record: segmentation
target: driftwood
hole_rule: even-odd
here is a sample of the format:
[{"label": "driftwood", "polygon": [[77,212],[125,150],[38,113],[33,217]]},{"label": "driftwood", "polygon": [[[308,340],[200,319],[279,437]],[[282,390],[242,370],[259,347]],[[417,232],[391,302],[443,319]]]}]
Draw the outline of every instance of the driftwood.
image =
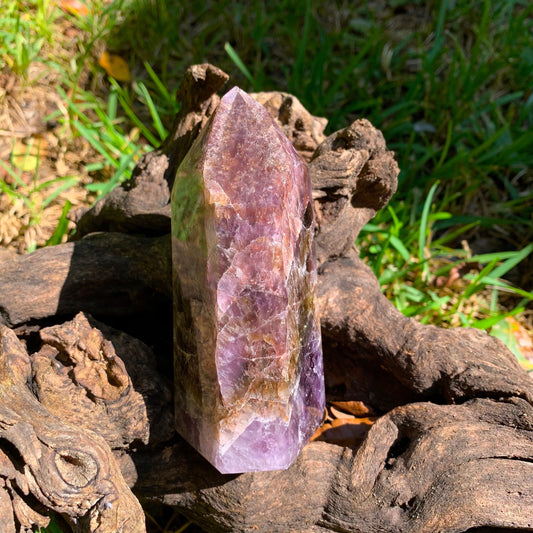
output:
[{"label": "driftwood", "polygon": [[395,189],[398,169],[380,133],[363,119],[325,139],[324,120],[312,117],[291,94],[273,93],[254,95],[266,106],[310,164],[318,226],[319,292],[328,400],[355,403],[378,418],[367,433],[340,446],[326,440],[311,442],[287,471],[222,476],[173,431],[171,394],[172,342],[169,193],[175,169],[219,100],[216,94],[228,77],[213,66],[199,65],[190,68],[181,87],[182,108],[168,142],[140,162],[133,179],[86,212],[77,214],[78,240],[22,256],[0,255],[0,444],[0,530],[7,533],[46,524],[48,511],[62,517],[75,531],[122,532],[146,531],[138,498],[174,506],[209,531],[456,532],[460,531],[533,530],[533,382],[501,342],[475,329],[446,330],[423,325],[401,315],[380,292],[376,278],[355,252],[352,245],[362,226],[389,201]]}]

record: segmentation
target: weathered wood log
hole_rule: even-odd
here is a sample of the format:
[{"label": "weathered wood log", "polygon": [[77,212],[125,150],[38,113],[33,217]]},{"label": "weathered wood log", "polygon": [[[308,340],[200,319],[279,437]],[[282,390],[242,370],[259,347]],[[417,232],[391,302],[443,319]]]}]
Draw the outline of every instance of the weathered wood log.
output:
[{"label": "weathered wood log", "polygon": [[[457,403],[476,398],[501,398],[520,397],[533,404],[533,381],[520,366],[514,356],[501,341],[479,330],[466,328],[448,330],[421,324],[402,315],[379,291],[379,283],[370,269],[354,253],[325,264],[319,277],[319,300],[321,305],[323,337],[326,345],[341,351],[345,357],[332,357],[327,360],[338,365],[329,369],[338,376],[343,376],[342,386],[350,397],[367,391],[363,400],[382,408],[405,403],[407,390],[419,400],[429,400],[439,403]],[[369,376],[392,375],[397,382],[397,390],[390,389],[390,383],[373,381],[365,384]],[[361,372],[356,367],[374,365],[374,370]],[[346,374],[346,359],[353,365],[353,372]]]},{"label": "weathered wood log", "polygon": [[[55,416],[39,402],[29,386],[39,365],[32,366],[26,350],[12,330],[2,325],[0,333],[0,429],[2,496],[4,511],[2,518],[2,531],[9,533],[19,530],[30,531],[33,525],[46,525],[49,519],[38,511],[49,509],[61,515],[77,530],[105,532],[117,531],[140,532],[145,531],[142,509],[124,481],[108,443],[98,434],[70,424]],[[12,513],[9,512],[6,500],[12,502]]]},{"label": "weathered wood log", "polygon": [[153,496],[183,511],[209,531],[344,532],[403,531],[421,532],[464,531],[480,526],[531,530],[532,524],[533,488],[531,455],[533,451],[533,409],[527,402],[515,398],[508,400],[476,399],[461,405],[439,405],[431,403],[413,403],[394,409],[377,421],[360,447],[343,447],[321,442],[311,442],[287,471],[224,476],[219,474],[182,442],[167,447],[159,455],[135,456],[138,471],[147,473],[137,481],[136,490],[143,494]]},{"label": "weathered wood log", "polygon": [[144,529],[139,506],[126,485],[140,498],[172,505],[211,531],[364,531],[463,531],[486,527],[533,530],[533,382],[502,343],[475,329],[443,330],[403,317],[381,293],[375,276],[356,255],[352,246],[360,229],[394,194],[398,169],[380,133],[364,119],[324,139],[324,121],[311,116],[294,97],[280,93],[257,94],[309,163],[318,224],[319,291],[328,399],[358,401],[380,416],[363,441],[355,439],[345,447],[326,442],[311,442],[288,471],[222,476],[172,430],[171,383],[172,349],[169,192],[175,169],[219,100],[215,93],[228,76],[208,64],[190,68],[180,91],[183,106],[169,141],[140,162],[133,180],[79,216],[77,241],[21,256],[0,255],[0,398],[0,527],[7,532],[46,523],[45,509],[60,513],[76,531],[140,531]]}]

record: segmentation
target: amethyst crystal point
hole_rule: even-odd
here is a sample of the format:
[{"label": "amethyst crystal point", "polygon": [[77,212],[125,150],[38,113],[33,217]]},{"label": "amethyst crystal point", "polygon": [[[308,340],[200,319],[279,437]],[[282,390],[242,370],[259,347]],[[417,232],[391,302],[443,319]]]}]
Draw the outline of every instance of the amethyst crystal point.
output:
[{"label": "amethyst crystal point", "polygon": [[179,167],[172,193],[172,234],[174,287],[176,422],[178,431],[222,473],[287,469],[321,422],[325,399],[319,322],[315,312],[316,268],[312,243],[314,227],[310,180],[305,165],[281,130],[262,106],[237,87],[222,98],[219,106]]}]

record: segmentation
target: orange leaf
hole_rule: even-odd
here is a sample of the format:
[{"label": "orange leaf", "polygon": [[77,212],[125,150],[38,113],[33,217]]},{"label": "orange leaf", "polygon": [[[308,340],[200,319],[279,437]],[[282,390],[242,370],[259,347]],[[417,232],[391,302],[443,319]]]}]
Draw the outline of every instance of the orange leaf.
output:
[{"label": "orange leaf", "polygon": [[343,446],[358,445],[365,437],[368,431],[376,419],[375,417],[367,417],[355,419],[351,418],[336,419],[320,426],[312,437],[310,441],[324,441]]},{"label": "orange leaf", "polygon": [[128,66],[124,59],[119,56],[114,54],[110,54],[106,51],[104,51],[99,58],[99,65],[104,68],[108,75],[119,81],[126,82],[131,81],[131,74]]},{"label": "orange leaf", "polygon": [[330,401],[331,405],[341,410],[352,414],[357,417],[361,417],[370,416],[373,414],[371,410],[364,403],[360,401]]},{"label": "orange leaf", "polygon": [[78,0],[59,0],[59,7],[65,11],[72,14],[79,16],[85,16],[89,14],[89,9],[87,5]]},{"label": "orange leaf", "polygon": [[334,406],[330,405],[329,404],[328,409],[329,418],[332,420],[346,418],[356,418],[355,415],[348,413],[334,407]]}]

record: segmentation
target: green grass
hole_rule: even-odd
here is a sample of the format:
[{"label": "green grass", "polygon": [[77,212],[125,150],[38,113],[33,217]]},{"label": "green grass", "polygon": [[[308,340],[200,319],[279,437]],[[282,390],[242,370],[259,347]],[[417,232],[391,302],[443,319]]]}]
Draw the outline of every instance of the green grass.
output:
[{"label": "green grass", "polygon": [[[68,109],[68,117],[59,117],[76,135],[84,137],[98,155],[85,167],[95,179],[87,187],[98,199],[130,176],[136,161],[145,152],[158,146],[166,136],[179,105],[175,98],[179,79],[188,65],[210,60],[231,74],[233,82],[248,90],[284,90],[294,93],[313,114],[328,116],[330,132],[363,115],[384,132],[389,147],[395,150],[401,169],[399,190],[388,209],[382,210],[360,235],[357,245],[382,283],[383,290],[405,314],[445,325],[460,317],[462,325],[488,324],[473,315],[501,313],[492,296],[471,314],[461,312],[465,300],[480,292],[514,294],[510,312],[528,307],[532,293],[496,284],[494,272],[504,275],[499,266],[510,251],[523,261],[531,261],[531,230],[533,143],[533,3],[504,0],[422,2],[397,0],[380,9],[338,1],[333,8],[317,1],[279,1],[274,8],[258,0],[251,0],[246,6],[231,0],[205,2],[148,0],[120,0],[111,4],[96,0],[86,17],[66,15],[83,36],[68,63],[50,59],[50,66],[62,72],[63,86],[58,88]],[[44,0],[12,3],[6,14],[11,30],[25,20],[25,39],[16,41],[7,31],[0,53],[21,75],[32,59],[38,58],[43,42],[50,39],[58,13]],[[465,277],[470,287],[455,298],[431,287],[431,280],[448,274],[461,262],[473,260],[459,242],[494,233],[503,238],[505,251],[490,250],[486,264],[478,261],[481,271]],[[134,73],[132,83],[120,83],[107,77],[97,65],[97,55],[104,45],[124,57]],[[39,15],[35,24],[23,16],[30,8]],[[80,86],[80,79],[88,72],[93,81]]]},{"label": "green grass", "polygon": [[[432,2],[393,0],[374,8],[372,3],[339,0],[334,3],[306,0],[257,1],[119,0],[112,3],[92,0],[89,16],[65,15],[48,0],[8,0],[0,15],[0,62],[24,80],[32,63],[39,62],[60,74],[58,89],[66,111],[53,116],[71,137],[86,139],[94,157],[84,165],[93,182],[85,185],[97,200],[130,176],[138,157],[162,143],[179,108],[175,93],[184,71],[190,64],[210,61],[231,74],[231,83],[250,91],[279,90],[294,93],[313,114],[329,117],[328,134],[362,116],[382,130],[401,167],[398,192],[390,203],[362,231],[356,245],[380,281],[384,293],[405,314],[429,324],[471,326],[485,329],[504,339],[513,350],[513,338],[503,318],[531,313],[533,298],[530,273],[533,261],[533,4],[528,0],[440,0]],[[11,180],[0,180],[1,193],[25,201],[37,221],[40,207],[32,200],[40,184],[27,186],[16,166],[3,164]],[[98,65],[98,56],[105,47],[124,58],[132,70],[132,83],[116,83]],[[61,52],[57,26],[66,20],[78,33],[74,45],[65,39]],[[48,244],[57,244],[65,233],[68,203]],[[470,249],[477,238],[492,239],[498,244],[480,252]],[[76,175],[65,179],[64,187],[75,185]]]},{"label": "green grass", "polygon": [[[0,15],[0,62],[8,66],[14,73],[25,76],[32,62],[42,60],[40,53],[44,44],[53,40],[53,24],[54,20],[51,14],[51,2],[47,0],[39,0],[31,2],[22,0],[14,0],[4,3]],[[54,11],[54,17],[58,12]]]},{"label": "green grass", "polygon": [[[116,50],[126,50],[132,64],[148,63],[166,88],[173,89],[187,65],[210,60],[230,73],[234,82],[249,90],[286,90],[296,95],[313,114],[328,116],[330,132],[363,115],[384,132],[389,147],[395,150],[401,167],[399,190],[388,209],[384,210],[364,230],[356,243],[382,283],[383,290],[401,311],[424,322],[489,328],[506,314],[517,314],[531,305],[532,293],[500,280],[512,262],[531,261],[533,186],[530,171],[533,161],[533,5],[526,1],[489,0],[473,3],[467,1],[426,3],[395,1],[380,11],[339,1],[334,9],[317,1],[280,1],[274,9],[252,0],[246,10],[237,2],[162,2],[137,0],[118,26],[109,29],[108,44]],[[504,237],[506,248],[481,255],[461,249],[460,240],[493,233]],[[478,269],[465,274],[460,292],[442,291],[431,284],[437,278],[446,276],[463,263],[478,263]],[[149,91],[155,87],[141,70],[137,71]],[[170,119],[161,108],[161,122],[168,124]],[[504,295],[507,308],[497,305]]]},{"label": "green grass", "polygon": [[[155,69],[164,86],[174,88],[188,64],[210,60],[231,73],[234,80],[248,90],[286,90],[297,95],[312,113],[330,118],[329,132],[344,126],[359,115],[367,118],[383,131],[391,149],[396,150],[401,168],[401,186],[395,201],[414,201],[426,194],[437,179],[441,181],[441,192],[453,213],[464,215],[480,193],[492,199],[488,215],[511,215],[518,224],[528,220],[533,198],[526,185],[526,173],[533,163],[533,132],[530,127],[533,117],[533,44],[533,5],[528,2],[494,1],[474,2],[434,2],[428,8],[416,2],[391,2],[392,6],[378,12],[340,2],[334,10],[320,2],[281,1],[268,10],[263,1],[251,1],[247,10],[237,2],[165,2],[135,0],[121,24],[109,30],[108,44],[118,50],[127,50],[132,62],[146,61]],[[420,18],[420,23],[408,20],[412,12]]]}]

